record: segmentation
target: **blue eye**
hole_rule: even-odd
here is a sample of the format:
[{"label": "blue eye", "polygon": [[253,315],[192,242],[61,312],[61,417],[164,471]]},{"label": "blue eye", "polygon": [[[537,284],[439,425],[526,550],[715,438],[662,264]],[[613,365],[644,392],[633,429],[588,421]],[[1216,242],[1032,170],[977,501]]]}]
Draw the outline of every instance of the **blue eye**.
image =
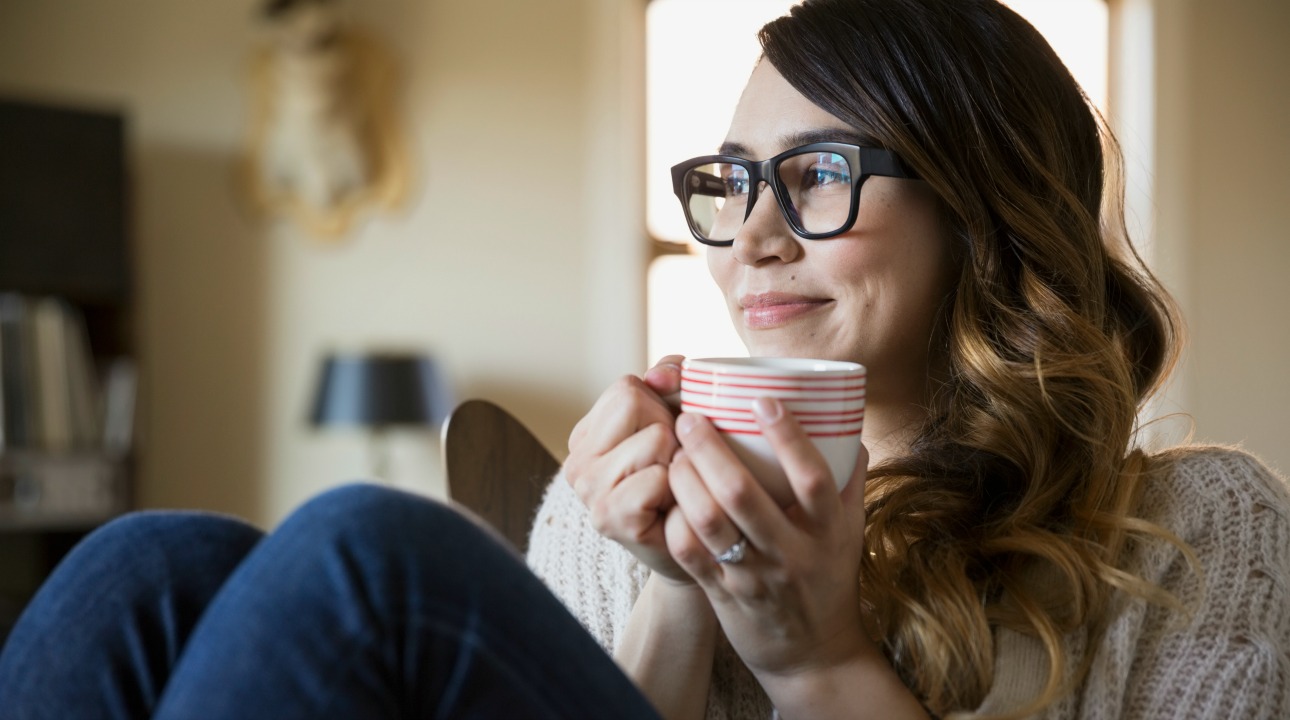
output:
[{"label": "blue eye", "polygon": [[849,182],[849,177],[842,173],[817,168],[813,171],[810,180],[811,184],[818,187],[832,184]]},{"label": "blue eye", "polygon": [[742,195],[747,194],[749,185],[747,174],[741,168],[723,178],[726,188],[726,193],[727,197]]},{"label": "blue eye", "polygon": [[833,153],[819,154],[816,160],[807,170],[803,179],[803,188],[810,190],[825,190],[840,189],[839,186],[850,186],[851,178],[847,161],[841,156]]}]

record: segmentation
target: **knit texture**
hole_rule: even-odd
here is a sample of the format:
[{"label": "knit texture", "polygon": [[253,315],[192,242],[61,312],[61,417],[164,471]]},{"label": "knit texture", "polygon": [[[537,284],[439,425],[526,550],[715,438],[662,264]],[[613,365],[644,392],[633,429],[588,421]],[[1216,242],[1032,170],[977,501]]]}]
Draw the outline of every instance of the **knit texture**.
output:
[{"label": "knit texture", "polygon": [[[560,472],[548,489],[535,519],[528,551],[528,562],[532,570],[542,579],[607,651],[613,652],[623,634],[631,611],[649,576],[649,570],[622,547],[598,534],[590,525],[589,514]],[[751,673],[721,635],[716,647],[706,716],[707,720],[733,720],[771,717],[771,704]]]},{"label": "knit texture", "polygon": [[[1147,484],[1139,516],[1174,532],[1192,547],[1202,566],[1198,576],[1177,548],[1157,539],[1133,543],[1125,569],[1173,593],[1191,610],[1190,619],[1161,606],[1127,598],[1093,653],[1090,672],[1081,686],[1038,716],[1044,720],[1151,718],[1194,720],[1290,718],[1290,495],[1284,481],[1247,453],[1225,448],[1187,448],[1170,451],[1157,457],[1168,469]],[[593,530],[584,507],[560,474],[547,492],[532,531],[528,559],[532,568],[608,651],[613,652],[649,573],[634,557]],[[995,682],[980,711],[993,712],[1022,708],[1041,690],[1049,668],[1046,654],[1037,639],[1001,629],[996,632]],[[718,643],[706,718],[710,720],[763,720],[772,716],[770,701],[726,642]],[[1088,650],[1081,636],[1071,636],[1065,644],[1068,668],[1077,667]]]}]

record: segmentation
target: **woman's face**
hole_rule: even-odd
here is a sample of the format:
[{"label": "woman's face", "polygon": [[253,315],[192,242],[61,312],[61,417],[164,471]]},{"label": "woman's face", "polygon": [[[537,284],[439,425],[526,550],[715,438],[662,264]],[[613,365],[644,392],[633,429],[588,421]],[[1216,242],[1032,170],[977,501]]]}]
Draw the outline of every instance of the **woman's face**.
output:
[{"label": "woman's face", "polygon": [[[771,192],[766,187],[730,247],[711,247],[706,251],[710,272],[723,292],[733,321],[752,356],[789,356],[847,360],[865,364],[869,370],[871,403],[883,397],[916,402],[925,387],[935,313],[952,286],[955,270],[950,259],[950,246],[934,192],[924,182],[873,176],[862,187],[857,219],[849,232],[826,240],[807,240],[797,237],[783,218]],[[723,151],[757,161],[803,144],[825,140],[856,143],[856,131],[797,92],[768,61],[756,67],[736,109]]]}]

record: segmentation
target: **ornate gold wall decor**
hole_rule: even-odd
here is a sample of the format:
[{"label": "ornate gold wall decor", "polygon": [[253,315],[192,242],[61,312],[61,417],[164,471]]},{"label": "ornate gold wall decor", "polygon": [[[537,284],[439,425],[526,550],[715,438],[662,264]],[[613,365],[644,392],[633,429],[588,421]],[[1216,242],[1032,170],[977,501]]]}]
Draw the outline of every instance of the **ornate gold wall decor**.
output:
[{"label": "ornate gold wall decor", "polygon": [[287,216],[319,239],[341,239],[364,210],[394,209],[408,193],[409,177],[408,153],[398,115],[398,69],[392,54],[373,36],[344,19],[336,0],[270,0],[261,7],[268,40],[255,54],[251,76],[252,120],[243,178],[252,203],[270,214]]}]

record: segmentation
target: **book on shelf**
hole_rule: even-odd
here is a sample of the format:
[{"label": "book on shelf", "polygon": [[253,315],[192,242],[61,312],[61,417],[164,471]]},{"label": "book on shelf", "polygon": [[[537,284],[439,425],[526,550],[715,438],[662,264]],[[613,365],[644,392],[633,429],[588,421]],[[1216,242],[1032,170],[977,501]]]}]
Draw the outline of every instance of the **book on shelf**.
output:
[{"label": "book on shelf", "polygon": [[51,452],[67,452],[72,447],[71,406],[72,399],[70,394],[64,310],[55,298],[45,297],[31,301],[32,335],[37,366],[35,377],[36,415],[39,421],[38,434],[45,449]]},{"label": "book on shelf", "polygon": [[[100,443],[104,415],[102,404],[102,393],[97,386],[95,365],[88,340],[88,332],[79,314],[73,313],[68,315],[69,322],[64,324],[64,337],[67,367],[71,440],[73,447],[91,447]],[[133,362],[126,358],[117,358],[113,362]]]},{"label": "book on shelf", "polygon": [[106,374],[103,409],[102,446],[109,454],[118,456],[127,454],[133,446],[135,419],[135,408],[138,380],[137,366],[132,359],[125,357],[113,359]]},{"label": "book on shelf", "polygon": [[35,297],[6,293],[0,295],[0,450],[34,450],[57,454],[84,451],[128,453],[133,435],[134,398],[137,382],[133,361],[127,358],[104,360],[104,377],[100,379],[83,317],[76,307],[59,297]]},{"label": "book on shelf", "polygon": [[0,408],[0,416],[3,420],[3,439],[5,447],[25,447],[32,441],[27,435],[35,422],[28,404],[30,393],[25,386],[31,375],[27,363],[24,338],[26,299],[20,295],[0,294],[0,387],[2,391],[3,408]]}]

